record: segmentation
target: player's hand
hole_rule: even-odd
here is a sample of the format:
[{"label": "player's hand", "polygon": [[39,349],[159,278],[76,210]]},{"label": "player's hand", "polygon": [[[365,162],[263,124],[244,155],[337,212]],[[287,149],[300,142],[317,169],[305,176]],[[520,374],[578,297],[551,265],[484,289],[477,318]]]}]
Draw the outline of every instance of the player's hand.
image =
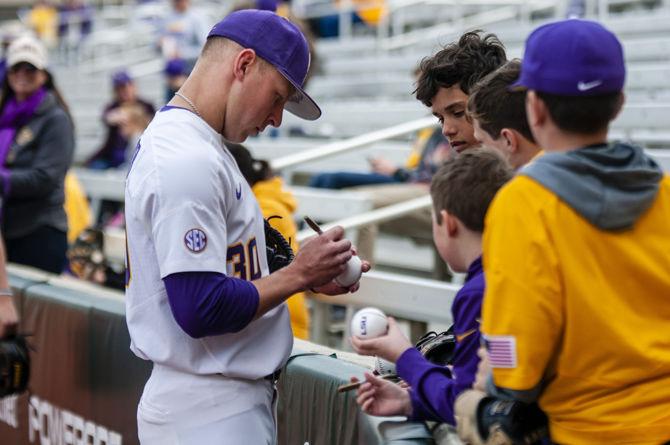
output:
[{"label": "player's hand", "polygon": [[360,287],[360,283],[357,283],[349,288],[343,287],[339,285],[333,281],[332,281],[322,286],[311,288],[312,291],[316,293],[323,294],[331,296],[339,295],[351,292],[352,293],[357,291]]},{"label": "player's hand", "polygon": [[12,297],[6,296],[0,296],[0,338],[3,338],[9,335],[16,333],[18,322],[18,315],[12,300]]},{"label": "player's hand", "polygon": [[[359,289],[360,285],[360,281],[349,287],[343,287],[339,285],[333,280],[325,285],[310,289],[317,293],[333,296],[336,295],[340,295],[346,293],[355,293]],[[371,269],[371,265],[368,261],[362,260],[361,268],[363,273],[367,272]],[[352,254],[357,255],[355,248],[352,248]]]},{"label": "player's hand", "polygon": [[488,351],[483,347],[479,347],[477,354],[480,359],[477,372],[473,386],[473,389],[478,390],[483,392],[487,392],[486,385],[488,380],[492,373],[492,371],[489,360]]},{"label": "player's hand", "polygon": [[394,174],[397,168],[393,163],[383,158],[369,158],[368,160],[370,164],[372,171],[379,174],[391,176]]},{"label": "player's hand", "polygon": [[352,256],[352,246],[350,241],[344,238],[344,228],[336,226],[317,236],[313,236],[303,243],[294,260],[287,268],[296,274],[298,278],[303,285],[303,289],[319,288],[328,284],[337,276],[345,270],[345,264]]},{"label": "player's hand", "polygon": [[353,336],[351,338],[351,343],[355,351],[360,355],[378,356],[393,363],[395,363],[402,353],[413,346],[411,342],[405,336],[401,331],[397,323],[393,317],[388,317],[388,331],[386,335],[370,339],[363,339]]},{"label": "player's hand", "polygon": [[[370,373],[365,373],[365,382],[358,388],[356,402],[365,413],[376,416],[389,416],[400,415],[411,416],[412,412],[412,405],[408,390],[401,387],[394,383],[377,377]],[[351,382],[357,382],[358,378],[352,377]]]}]

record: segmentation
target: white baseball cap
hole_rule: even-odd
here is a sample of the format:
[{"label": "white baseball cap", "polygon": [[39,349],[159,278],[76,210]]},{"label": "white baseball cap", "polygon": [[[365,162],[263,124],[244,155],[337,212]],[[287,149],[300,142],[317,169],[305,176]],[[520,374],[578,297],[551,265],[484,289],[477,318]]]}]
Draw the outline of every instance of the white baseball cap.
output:
[{"label": "white baseball cap", "polygon": [[47,51],[43,44],[37,39],[31,36],[22,36],[14,40],[7,49],[7,66],[10,67],[22,62],[27,62],[41,70],[46,69],[48,61]]}]

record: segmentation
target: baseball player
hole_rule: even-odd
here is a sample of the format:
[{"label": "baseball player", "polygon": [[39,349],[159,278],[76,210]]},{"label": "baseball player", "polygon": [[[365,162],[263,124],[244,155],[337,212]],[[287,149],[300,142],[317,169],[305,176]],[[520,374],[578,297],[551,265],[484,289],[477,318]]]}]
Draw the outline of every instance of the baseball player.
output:
[{"label": "baseball player", "polygon": [[[492,370],[486,385],[489,393],[504,400],[537,401],[549,418],[551,442],[570,444],[658,444],[670,441],[670,348],[665,334],[670,316],[670,244],[670,179],[641,148],[624,143],[608,143],[608,126],[622,108],[625,71],[623,48],[615,35],[596,22],[581,20],[553,22],[537,29],[528,37],[518,87],[527,90],[526,106],[530,128],[545,154],[529,164],[497,194],[487,214],[483,247],[487,286],[482,309],[482,331],[488,352],[484,358]],[[476,426],[464,435],[474,444],[496,434],[489,420],[480,416],[482,406],[491,403],[490,397],[479,401],[473,392],[465,392],[457,402],[458,422]],[[495,402],[499,416],[513,416],[502,402]]]},{"label": "baseball player", "polygon": [[155,364],[138,406],[138,432],[142,444],[275,444],[274,383],[292,348],[292,336],[285,298],[308,288],[333,295],[357,290],[357,285],[345,289],[332,282],[352,256],[351,242],[343,238],[343,228],[333,228],[305,243],[291,264],[268,276],[263,217],[252,192],[223,141],[239,142],[264,130],[269,125],[280,126],[283,108],[303,118],[313,120],[321,115],[320,109],[301,88],[309,67],[308,43],[294,24],[268,11],[246,10],[233,13],[213,27],[193,72],[171,102],[157,113],[140,141],[126,181],[127,260],[127,319],[133,353]]}]

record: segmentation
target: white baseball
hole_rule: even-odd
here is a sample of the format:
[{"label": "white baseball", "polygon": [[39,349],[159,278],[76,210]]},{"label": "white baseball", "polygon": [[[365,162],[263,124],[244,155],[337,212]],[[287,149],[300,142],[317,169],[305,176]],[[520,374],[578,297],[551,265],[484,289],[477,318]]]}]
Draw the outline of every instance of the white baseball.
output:
[{"label": "white baseball", "polygon": [[346,270],[339,275],[334,279],[335,283],[342,287],[346,288],[350,287],[359,281],[362,274],[362,260],[358,256],[354,255],[349,260],[346,265]]},{"label": "white baseball", "polygon": [[381,376],[391,374],[396,374],[396,368],[395,364],[379,357],[375,357],[375,365],[374,369],[377,373],[377,374]]},{"label": "white baseball", "polygon": [[354,336],[365,339],[375,338],[386,334],[388,326],[386,315],[379,309],[368,307],[369,308],[364,308],[355,313],[351,322],[351,334]]}]

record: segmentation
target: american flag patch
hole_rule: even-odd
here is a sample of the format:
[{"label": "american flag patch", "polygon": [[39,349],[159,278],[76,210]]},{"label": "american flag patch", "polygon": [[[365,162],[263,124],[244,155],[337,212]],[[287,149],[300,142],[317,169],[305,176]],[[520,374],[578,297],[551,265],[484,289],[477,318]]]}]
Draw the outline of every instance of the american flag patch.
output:
[{"label": "american flag patch", "polygon": [[492,368],[516,368],[517,364],[516,343],[516,338],[513,336],[497,336],[493,335],[484,337],[488,352],[490,364]]}]

